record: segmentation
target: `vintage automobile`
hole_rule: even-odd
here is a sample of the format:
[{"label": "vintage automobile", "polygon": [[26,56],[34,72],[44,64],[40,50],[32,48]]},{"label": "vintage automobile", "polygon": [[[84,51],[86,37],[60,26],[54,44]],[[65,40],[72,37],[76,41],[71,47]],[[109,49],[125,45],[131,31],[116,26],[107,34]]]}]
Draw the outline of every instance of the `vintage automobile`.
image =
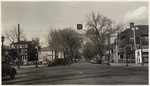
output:
[{"label": "vintage automobile", "polygon": [[99,58],[101,57],[95,56],[94,57],[90,62],[90,63],[95,64],[100,64],[104,61],[101,59]]},{"label": "vintage automobile", "polygon": [[16,69],[11,66],[11,62],[8,61],[4,58],[2,58],[2,77],[6,76],[10,76],[11,79],[14,79],[16,74],[17,74]]}]

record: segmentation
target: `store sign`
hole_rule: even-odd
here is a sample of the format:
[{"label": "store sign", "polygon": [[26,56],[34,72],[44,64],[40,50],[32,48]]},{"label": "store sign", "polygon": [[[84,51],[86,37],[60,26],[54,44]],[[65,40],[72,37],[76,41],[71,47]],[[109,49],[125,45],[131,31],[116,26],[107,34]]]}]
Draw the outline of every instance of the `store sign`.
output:
[{"label": "store sign", "polygon": [[21,49],[20,55],[27,55],[27,49]]},{"label": "store sign", "polygon": [[149,52],[149,50],[147,49],[143,49],[143,52]]}]

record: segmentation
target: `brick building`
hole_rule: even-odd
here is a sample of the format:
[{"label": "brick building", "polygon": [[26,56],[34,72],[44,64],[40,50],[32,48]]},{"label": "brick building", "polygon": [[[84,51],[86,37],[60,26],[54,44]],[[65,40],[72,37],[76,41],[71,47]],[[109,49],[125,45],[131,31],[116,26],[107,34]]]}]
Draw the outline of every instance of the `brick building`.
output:
[{"label": "brick building", "polygon": [[[19,50],[21,59],[22,62],[35,61],[37,59],[36,52],[37,52],[33,43],[33,41],[20,41],[19,45],[20,45],[20,52]],[[18,44],[18,42],[16,42],[11,44],[10,43],[10,47],[11,51],[13,48],[14,50],[18,51],[18,47],[19,49]],[[17,53],[18,53],[19,52],[17,52]]]},{"label": "brick building", "polygon": [[[129,55],[128,56],[129,62],[136,63],[141,63],[142,57],[143,57],[145,62],[148,62],[148,45],[149,47],[148,42],[149,39],[148,34],[149,36],[148,31],[148,25],[134,25],[134,24],[132,21],[130,24],[130,28],[128,28],[120,33],[118,35],[116,40],[114,44],[118,46],[114,47],[114,61],[117,62],[126,62],[126,55],[125,48],[128,46],[130,46],[130,49],[127,51]],[[135,42],[136,42],[134,45],[134,34],[133,30],[134,32],[133,28],[137,28],[137,30],[135,30]]]}]

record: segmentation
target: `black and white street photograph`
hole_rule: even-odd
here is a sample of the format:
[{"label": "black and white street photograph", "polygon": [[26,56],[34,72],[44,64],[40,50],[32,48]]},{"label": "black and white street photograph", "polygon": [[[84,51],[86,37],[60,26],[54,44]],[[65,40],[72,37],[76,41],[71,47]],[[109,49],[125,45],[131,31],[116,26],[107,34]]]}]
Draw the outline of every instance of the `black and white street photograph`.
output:
[{"label": "black and white street photograph", "polygon": [[126,1],[121,0],[113,1],[104,1],[98,0],[94,1],[90,0],[84,1],[66,0],[54,1],[50,0],[44,1],[40,0],[16,1],[7,1],[3,0],[1,3],[1,85],[115,85],[149,85],[149,0],[139,1],[135,1],[130,0]]}]

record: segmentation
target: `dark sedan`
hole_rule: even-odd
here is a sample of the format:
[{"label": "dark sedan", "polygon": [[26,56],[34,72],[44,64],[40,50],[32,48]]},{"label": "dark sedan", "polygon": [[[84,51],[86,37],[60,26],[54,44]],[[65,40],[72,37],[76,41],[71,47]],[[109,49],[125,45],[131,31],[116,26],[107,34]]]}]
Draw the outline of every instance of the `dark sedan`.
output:
[{"label": "dark sedan", "polygon": [[16,69],[12,67],[8,61],[7,62],[5,58],[2,58],[2,77],[6,76],[10,76],[11,79],[14,79],[16,74],[17,74]]}]

